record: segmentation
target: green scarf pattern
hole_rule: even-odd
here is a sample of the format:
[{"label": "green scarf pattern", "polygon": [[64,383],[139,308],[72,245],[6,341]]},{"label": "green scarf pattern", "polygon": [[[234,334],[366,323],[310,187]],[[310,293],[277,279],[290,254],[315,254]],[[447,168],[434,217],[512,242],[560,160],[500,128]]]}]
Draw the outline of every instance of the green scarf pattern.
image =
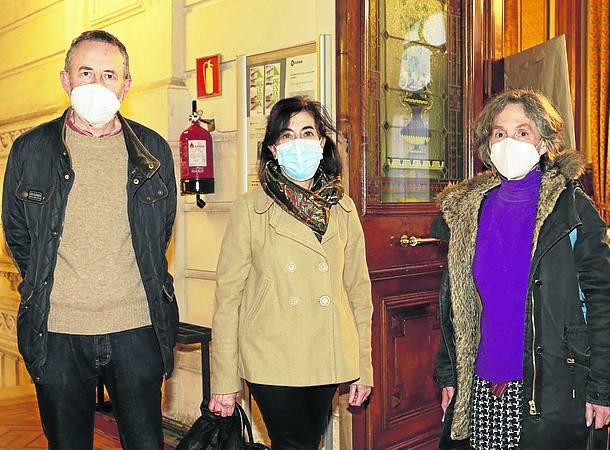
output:
[{"label": "green scarf pattern", "polygon": [[330,178],[319,168],[315,176],[314,182],[310,190],[300,187],[285,176],[281,171],[276,161],[270,160],[266,164],[261,183],[263,189],[281,208],[306,225],[312,230],[320,242],[327,229],[330,215],[330,209],[333,205],[337,204],[344,194],[344,189],[339,176]]}]

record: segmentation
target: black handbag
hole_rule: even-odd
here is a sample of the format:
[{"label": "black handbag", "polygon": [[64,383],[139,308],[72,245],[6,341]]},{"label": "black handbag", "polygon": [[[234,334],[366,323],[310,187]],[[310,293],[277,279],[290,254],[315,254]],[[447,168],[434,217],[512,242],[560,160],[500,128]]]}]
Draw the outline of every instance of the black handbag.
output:
[{"label": "black handbag", "polygon": [[205,401],[200,405],[201,416],[195,421],[185,437],[180,442],[175,450],[271,450],[267,446],[254,442],[251,425],[242,407],[236,401],[233,415],[229,417],[220,417],[211,412],[207,407],[207,402]]},{"label": "black handbag", "polygon": [[608,443],[608,428],[604,427],[600,429],[595,429],[593,423],[589,428],[586,450],[606,450]]}]

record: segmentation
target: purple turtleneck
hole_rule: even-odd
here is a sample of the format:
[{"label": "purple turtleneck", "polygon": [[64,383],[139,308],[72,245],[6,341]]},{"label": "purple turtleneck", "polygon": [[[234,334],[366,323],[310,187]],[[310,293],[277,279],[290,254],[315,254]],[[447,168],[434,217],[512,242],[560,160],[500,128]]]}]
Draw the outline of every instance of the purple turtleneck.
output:
[{"label": "purple turtleneck", "polygon": [[503,383],[523,379],[524,327],[528,279],[531,262],[532,244],[540,185],[542,173],[536,168],[522,179],[509,181],[501,177],[500,187],[490,191],[482,206],[477,237],[476,248],[473,264],[473,275],[483,306],[480,329],[481,335],[475,372],[478,376],[493,383]]}]

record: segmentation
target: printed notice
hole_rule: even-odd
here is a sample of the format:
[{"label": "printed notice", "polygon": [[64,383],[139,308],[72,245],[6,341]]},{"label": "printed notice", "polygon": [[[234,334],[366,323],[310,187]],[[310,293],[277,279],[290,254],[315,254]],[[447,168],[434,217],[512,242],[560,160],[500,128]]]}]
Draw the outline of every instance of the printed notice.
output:
[{"label": "printed notice", "polygon": [[281,63],[265,64],[265,87],[264,91],[265,97],[265,115],[269,114],[272,107],[281,97],[280,88],[281,90]]},{"label": "printed notice", "polygon": [[311,53],[289,58],[286,59],[286,81],[285,96],[290,97],[299,95],[306,96],[312,99],[316,99],[317,77],[317,66],[316,53]]},{"label": "printed notice", "polygon": [[188,154],[189,162],[189,166],[194,167],[207,167],[206,150],[206,140],[189,140]]},{"label": "printed notice", "polygon": [[250,100],[249,107],[249,116],[253,116],[264,115],[264,66],[256,66],[250,67],[249,80],[249,96]]}]

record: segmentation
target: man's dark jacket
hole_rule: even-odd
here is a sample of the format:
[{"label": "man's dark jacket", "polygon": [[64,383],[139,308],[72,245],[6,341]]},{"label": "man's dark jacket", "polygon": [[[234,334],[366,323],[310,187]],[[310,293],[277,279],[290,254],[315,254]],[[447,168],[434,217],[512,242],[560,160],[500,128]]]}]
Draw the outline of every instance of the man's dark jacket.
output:
[{"label": "man's dark jacket", "polygon": [[[534,246],[528,282],[528,294],[526,302],[522,426],[520,450],[556,450],[605,449],[606,429],[591,434],[585,425],[585,402],[610,407],[610,250],[607,243],[606,227],[591,201],[573,181],[580,171],[579,159],[573,153],[564,153],[549,163],[543,175],[533,236]],[[472,267],[481,205],[488,192],[500,184],[498,176],[488,172],[447,189],[438,200],[442,215],[433,228],[433,235],[449,241],[448,262],[440,293],[440,308],[442,339],[437,359],[436,380],[441,387],[454,386],[456,390],[445,418],[443,435],[438,448],[450,448],[451,440],[462,440],[469,436],[472,382],[479,341],[481,305],[472,274]],[[579,284],[585,294],[587,309],[586,324],[579,297]],[[573,249],[568,235],[577,229],[577,239]],[[586,447],[587,438],[599,443]]]},{"label": "man's dark jacket", "polygon": [[[18,346],[30,374],[37,383],[44,384],[44,368],[47,357],[48,317],[58,249],[62,233],[66,206],[74,178],[79,176],[71,167],[69,152],[65,144],[66,111],[61,117],[36,127],[18,138],[13,145],[8,159],[4,182],[2,205],[2,221],[7,244],[23,280],[18,289],[21,296],[17,322]],[[128,170],[125,175],[127,208],[135,256],[148,301],[151,320],[160,348],[166,377],[171,374],[173,367],[173,352],[178,320],[178,312],[173,289],[173,280],[167,269],[166,251],[171,235],[176,209],[176,188],[172,154],[167,142],[155,132],[135,122],[127,120],[120,116],[128,154]],[[87,183],[99,183],[93,179]],[[85,216],[88,211],[79,211]]]}]

